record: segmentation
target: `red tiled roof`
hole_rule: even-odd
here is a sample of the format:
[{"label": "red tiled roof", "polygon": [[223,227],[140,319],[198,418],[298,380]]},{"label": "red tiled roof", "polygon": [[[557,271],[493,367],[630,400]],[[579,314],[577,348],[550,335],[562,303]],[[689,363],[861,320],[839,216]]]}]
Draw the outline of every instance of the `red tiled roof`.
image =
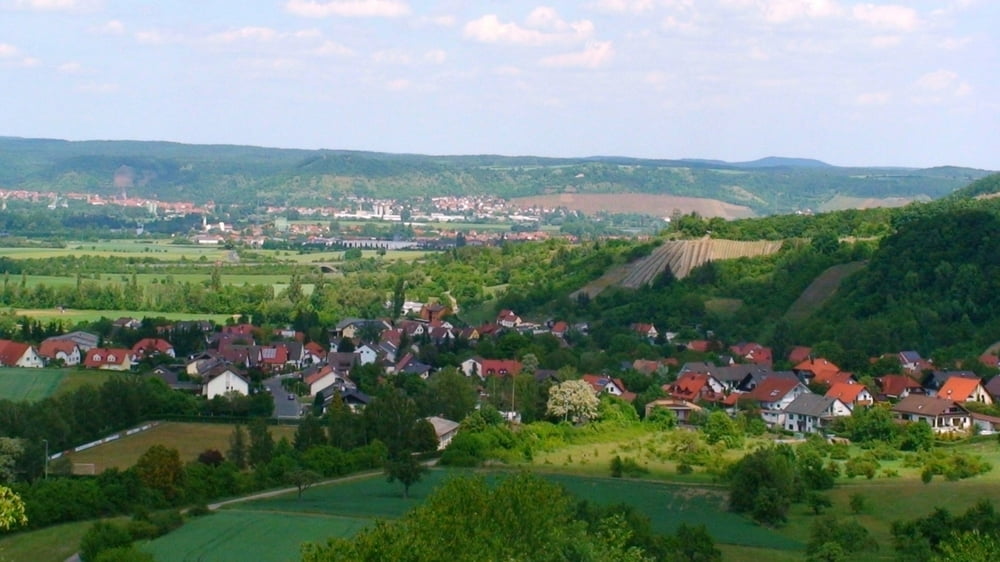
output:
[{"label": "red tiled roof", "polygon": [[144,338],[135,344],[132,348],[133,353],[141,355],[156,353],[167,353],[174,348],[168,341],[158,338]]},{"label": "red tiled roof", "polygon": [[496,376],[509,375],[515,375],[521,372],[521,363],[515,360],[483,359],[481,362],[481,371],[480,376],[487,376],[492,375]]},{"label": "red tiled roof", "polygon": [[21,359],[31,346],[29,344],[7,340],[0,340],[0,365],[15,365]]},{"label": "red tiled roof", "polygon": [[948,378],[938,391],[938,397],[959,402],[963,402],[969,399],[980,385],[981,381],[977,378],[966,378],[958,376],[953,376]]},{"label": "red tiled roof", "polygon": [[846,404],[851,404],[858,400],[858,396],[865,390],[865,386],[860,384],[854,384],[843,382],[839,382],[832,385],[825,395],[828,398],[837,398]]},{"label": "red tiled roof", "polygon": [[85,367],[92,368],[96,368],[105,365],[122,365],[131,354],[131,350],[123,348],[93,348],[87,352],[84,362]]},{"label": "red tiled roof", "polygon": [[39,347],[38,354],[43,357],[50,359],[56,358],[57,354],[61,352],[68,355],[73,353],[73,350],[77,348],[77,346],[72,340],[56,339],[47,339],[42,342]]},{"label": "red tiled roof", "polygon": [[906,389],[919,389],[923,387],[917,381],[906,375],[885,375],[878,380],[883,394],[890,396],[900,396]]},{"label": "red tiled roof", "polygon": [[775,402],[781,399],[798,385],[799,381],[791,378],[775,377],[770,377],[765,379],[749,393],[750,397],[761,402]]},{"label": "red tiled roof", "polygon": [[808,360],[812,351],[812,347],[800,346],[795,346],[790,352],[788,356],[789,363],[797,364],[802,362]]}]

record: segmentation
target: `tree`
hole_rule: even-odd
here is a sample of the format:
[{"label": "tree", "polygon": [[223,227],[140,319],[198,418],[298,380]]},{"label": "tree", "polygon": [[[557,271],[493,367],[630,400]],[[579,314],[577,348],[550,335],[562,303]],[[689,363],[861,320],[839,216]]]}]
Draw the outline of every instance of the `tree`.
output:
[{"label": "tree", "polygon": [[25,505],[20,496],[5,486],[0,485],[0,530],[7,531],[26,525],[29,522],[26,516]]},{"label": "tree", "polygon": [[706,441],[710,444],[721,442],[725,444],[727,448],[737,448],[742,446],[744,437],[742,431],[735,421],[725,411],[717,410],[710,413],[702,429],[706,437]]},{"label": "tree", "polygon": [[15,478],[15,469],[21,456],[24,454],[24,445],[23,440],[6,437],[0,437],[0,484],[9,483],[13,482]]},{"label": "tree", "polygon": [[176,500],[181,492],[184,473],[178,450],[161,445],[153,445],[142,454],[137,461],[135,467],[137,475],[144,486],[161,492],[168,501]]},{"label": "tree", "polygon": [[241,470],[247,468],[247,452],[246,433],[241,424],[237,424],[234,428],[233,432],[230,437],[230,448],[228,452],[228,458]]},{"label": "tree", "polygon": [[116,548],[129,546],[132,541],[132,537],[124,526],[104,521],[96,521],[86,532],[81,539],[80,548],[80,558],[86,562],[94,562],[102,552]]},{"label": "tree", "polygon": [[977,529],[962,533],[955,533],[950,541],[943,541],[940,545],[941,555],[934,558],[934,562],[994,562],[997,558],[997,553],[1000,553],[1000,538],[995,534],[982,532]]},{"label": "tree", "polygon": [[814,491],[810,491],[806,497],[806,503],[813,511],[815,515],[820,515],[824,509],[830,508],[832,505],[831,499],[827,495]]},{"label": "tree", "polygon": [[471,378],[466,376],[453,367],[443,369],[430,378],[424,391],[426,398],[421,401],[424,405],[422,409],[425,415],[436,415],[459,422],[467,415],[474,410],[478,397],[477,391],[472,383]]},{"label": "tree", "polygon": [[285,472],[285,480],[296,487],[297,491],[297,499],[301,499],[303,492],[317,482],[320,478],[320,474],[312,470],[299,468]]},{"label": "tree", "polygon": [[800,497],[802,486],[796,471],[793,451],[786,444],[774,447],[763,448],[748,454],[731,466],[728,476],[730,491],[730,508],[737,513],[750,513],[755,520],[768,524],[778,524],[785,521],[787,512],[792,499]]},{"label": "tree", "polygon": [[247,457],[247,461],[250,466],[255,468],[266,464],[271,461],[274,449],[274,442],[272,434],[268,429],[264,418],[254,418],[249,425],[249,436],[250,442]]},{"label": "tree", "polygon": [[674,551],[671,562],[722,562],[722,552],[717,548],[711,536],[704,525],[689,525],[683,522],[678,528],[672,540]]},{"label": "tree", "polygon": [[398,456],[400,452],[410,450],[415,425],[418,419],[416,407],[414,401],[393,388],[388,388],[381,394],[373,399],[369,405],[364,409],[363,415],[371,440],[377,439],[384,443],[388,448],[390,456]]},{"label": "tree", "polygon": [[549,398],[546,412],[549,416],[573,421],[575,423],[584,423],[597,417],[599,408],[600,402],[593,389],[588,383],[582,380],[569,380],[553,386],[549,389]]},{"label": "tree", "polygon": [[403,495],[404,499],[408,498],[408,492],[410,487],[421,479],[428,470],[416,457],[408,453],[404,452],[395,458],[390,457],[385,466],[385,473],[387,477],[387,481],[391,483],[398,480],[403,486]]},{"label": "tree", "polygon": [[311,414],[308,414],[301,419],[294,436],[294,448],[298,451],[303,452],[317,445],[325,444],[327,440],[321,421],[315,416]]}]

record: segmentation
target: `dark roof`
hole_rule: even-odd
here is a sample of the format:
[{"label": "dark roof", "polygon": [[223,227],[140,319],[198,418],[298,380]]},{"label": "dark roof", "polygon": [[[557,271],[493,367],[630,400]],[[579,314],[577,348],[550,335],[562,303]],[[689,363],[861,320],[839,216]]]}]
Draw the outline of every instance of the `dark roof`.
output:
[{"label": "dark roof", "polygon": [[976,374],[970,371],[943,371],[935,370],[923,380],[924,387],[934,390],[939,390],[948,379],[953,377],[972,378],[979,378]]},{"label": "dark roof", "polygon": [[827,411],[830,407],[837,399],[816,394],[806,393],[798,396],[784,409],[785,413],[804,415],[816,417],[821,417],[827,414]]},{"label": "dark roof", "polygon": [[949,413],[967,413],[967,410],[960,405],[951,400],[923,395],[912,394],[903,399],[891,409],[895,412],[915,414],[930,416],[937,416]]},{"label": "dark roof", "polygon": [[985,389],[991,396],[996,397],[1000,396],[1000,376],[993,376],[989,381],[984,387]]}]

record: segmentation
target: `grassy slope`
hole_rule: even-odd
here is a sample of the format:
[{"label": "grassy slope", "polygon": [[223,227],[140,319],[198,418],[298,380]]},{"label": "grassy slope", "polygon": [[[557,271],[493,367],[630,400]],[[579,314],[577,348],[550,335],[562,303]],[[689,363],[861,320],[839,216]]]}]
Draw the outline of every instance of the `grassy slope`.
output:
[{"label": "grassy slope", "polygon": [[845,264],[839,264],[831,267],[818,276],[790,307],[786,313],[786,318],[793,321],[804,320],[817,310],[835,294],[844,278],[864,268],[865,262],[853,262]]},{"label": "grassy slope", "polygon": [[[153,445],[159,444],[178,449],[182,463],[195,460],[199,454],[207,449],[215,449],[225,453],[229,448],[229,438],[233,431],[234,425],[224,424],[165,422],[155,428],[68,456],[73,463],[93,463],[97,472],[113,467],[126,468],[132,466],[145,451]],[[294,438],[295,426],[271,426],[270,430],[276,442],[282,437]]]},{"label": "grassy slope", "polygon": [[[77,551],[82,537],[94,521],[82,521],[58,525],[37,530],[0,536],[0,560],[15,562],[25,561],[38,562],[63,562]],[[123,521],[127,518],[116,518],[111,521]]]},{"label": "grassy slope", "polygon": [[39,400],[55,393],[66,375],[67,371],[62,369],[32,369],[5,367],[0,367],[0,399],[7,399],[15,401],[27,400],[32,401]]}]

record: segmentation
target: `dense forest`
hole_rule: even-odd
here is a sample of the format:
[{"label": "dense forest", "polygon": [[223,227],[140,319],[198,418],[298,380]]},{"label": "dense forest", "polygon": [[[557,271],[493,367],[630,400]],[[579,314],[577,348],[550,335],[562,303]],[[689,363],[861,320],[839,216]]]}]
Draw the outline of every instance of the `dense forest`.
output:
[{"label": "dense forest", "polygon": [[818,208],[836,196],[867,198],[939,198],[984,175],[986,171],[953,167],[920,169],[835,167],[818,162],[794,159],[770,158],[744,164],[697,160],[656,160],[606,157],[568,158],[404,155],[334,150],[296,150],[235,146],[203,146],[161,142],[99,141],[74,142],[38,139],[0,138],[0,188],[118,195],[125,188],[131,195],[168,200],[214,201],[223,204],[319,204],[344,197],[361,196],[399,199],[445,195],[493,195],[507,198],[554,193],[648,193],[710,198],[749,207],[760,215]]}]

